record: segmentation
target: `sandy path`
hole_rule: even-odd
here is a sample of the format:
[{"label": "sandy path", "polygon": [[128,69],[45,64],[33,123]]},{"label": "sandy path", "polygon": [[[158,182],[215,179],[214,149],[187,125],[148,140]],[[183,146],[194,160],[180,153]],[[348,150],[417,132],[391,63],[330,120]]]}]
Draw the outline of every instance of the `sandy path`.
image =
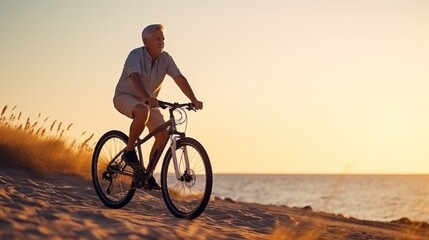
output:
[{"label": "sandy path", "polygon": [[0,168],[0,239],[167,239],[429,239],[429,226],[420,224],[400,224],[364,221],[323,213],[318,213],[302,209],[235,202],[226,200],[213,199],[204,213],[198,218],[191,221],[173,217],[165,206],[160,192],[146,192],[138,190],[133,200],[125,207],[121,209],[111,209],[104,207],[98,199],[92,187],[92,183],[73,176],[41,177],[31,176],[20,173],[15,170]]}]

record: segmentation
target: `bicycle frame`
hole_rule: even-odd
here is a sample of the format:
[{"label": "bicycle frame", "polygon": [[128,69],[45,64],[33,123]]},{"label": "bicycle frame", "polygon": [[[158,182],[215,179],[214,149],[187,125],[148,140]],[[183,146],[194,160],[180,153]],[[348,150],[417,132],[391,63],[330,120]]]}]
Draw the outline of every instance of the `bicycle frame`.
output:
[{"label": "bicycle frame", "polygon": [[[146,142],[153,137],[158,133],[168,128],[169,137],[163,144],[164,147],[160,153],[159,157],[161,156],[169,140],[171,141],[170,147],[172,154],[174,168],[177,179],[181,180],[181,174],[179,170],[176,153],[177,140],[181,138],[185,137],[185,133],[179,132],[177,131],[175,119],[173,112],[174,112],[174,109],[169,109],[170,116],[170,120],[169,120],[157,127],[151,132],[142,139],[138,139],[135,145],[137,149],[140,161],[140,165],[141,169],[145,170],[144,166],[144,162],[142,148],[141,146]],[[110,162],[108,167],[111,171],[131,177],[133,177],[133,173],[130,173],[113,169],[111,168],[111,164],[117,159],[126,151],[124,147]],[[186,170],[190,169],[189,162],[188,153],[187,155],[187,150],[185,147],[184,152],[184,156],[185,160]]]},{"label": "bicycle frame", "polygon": [[[172,123],[171,120],[168,121],[162,124],[156,128],[142,139],[138,139],[135,145],[136,146],[140,161],[140,167],[145,170],[144,166],[144,162],[142,148],[141,146],[146,142],[153,137],[158,133],[168,128],[169,126],[170,128],[175,124],[170,124]],[[163,146],[166,146],[168,139],[163,143],[162,147]],[[159,153],[162,154],[162,153],[163,152]],[[163,148],[162,151],[164,150]]]}]

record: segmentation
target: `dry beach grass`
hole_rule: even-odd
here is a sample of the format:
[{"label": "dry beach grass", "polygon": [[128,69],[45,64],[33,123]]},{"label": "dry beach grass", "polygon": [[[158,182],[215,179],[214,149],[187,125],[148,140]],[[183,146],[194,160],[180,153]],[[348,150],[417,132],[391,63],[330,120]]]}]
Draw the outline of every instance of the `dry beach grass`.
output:
[{"label": "dry beach grass", "polygon": [[81,144],[78,140],[68,144],[65,138],[69,124],[65,128],[56,121],[45,128],[41,123],[32,123],[28,120],[21,124],[18,118],[10,117],[13,112],[4,107],[0,121],[0,239],[429,239],[429,227],[427,223],[417,223],[404,220],[396,222],[377,222],[354,219],[327,213],[312,211],[310,207],[306,209],[236,202],[229,199],[212,198],[205,212],[198,218],[191,221],[175,218],[168,211],[159,192],[138,191],[130,204],[121,209],[110,209],[103,206],[95,194],[90,180],[91,136],[82,138]]},{"label": "dry beach grass", "polygon": [[[90,175],[88,164],[91,154],[92,149],[90,145],[93,134],[79,142],[75,139],[69,144],[64,135],[69,131],[73,124],[63,125],[63,123],[56,120],[49,124],[47,116],[44,121],[37,120],[32,123],[28,117],[24,123],[20,122],[23,113],[15,114],[15,106],[9,112],[7,104],[3,109],[0,118],[0,146],[1,167],[11,166],[20,167],[23,171],[36,172],[40,174],[74,174],[89,179]],[[84,137],[86,131],[80,136]],[[48,124],[45,128],[44,124]]]}]

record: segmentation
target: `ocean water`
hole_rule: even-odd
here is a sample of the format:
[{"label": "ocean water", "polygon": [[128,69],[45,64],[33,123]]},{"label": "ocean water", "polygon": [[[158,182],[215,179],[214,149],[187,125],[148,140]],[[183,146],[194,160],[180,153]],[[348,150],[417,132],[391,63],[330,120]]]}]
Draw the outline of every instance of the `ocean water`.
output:
[{"label": "ocean water", "polygon": [[387,221],[396,220],[405,216],[413,221],[420,221],[429,222],[429,175],[258,175],[236,174],[215,174],[212,196],[230,198],[236,201],[294,207],[311,206],[314,211],[322,211],[366,220]]}]

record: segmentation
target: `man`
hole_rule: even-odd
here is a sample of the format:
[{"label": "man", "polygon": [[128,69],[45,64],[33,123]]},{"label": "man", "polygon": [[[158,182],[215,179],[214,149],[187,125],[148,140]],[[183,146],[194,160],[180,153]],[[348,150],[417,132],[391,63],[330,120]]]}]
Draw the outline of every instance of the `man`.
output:
[{"label": "man", "polygon": [[[129,132],[129,138],[125,152],[121,158],[128,164],[133,167],[139,167],[139,162],[135,150],[135,144],[138,138],[141,135],[146,125],[150,131],[165,122],[163,116],[158,108],[158,102],[157,97],[164,79],[167,74],[172,78],[182,91],[191,101],[196,109],[203,109],[203,103],[196,98],[187,80],[181,73],[172,58],[168,53],[163,51],[164,45],[164,26],[160,24],[154,24],[146,27],[142,33],[142,39],[145,46],[134,49],[130,52],[125,62],[123,70],[115,91],[115,95],[113,100],[115,108],[121,113],[132,119]],[[164,131],[155,135],[155,141],[151,151],[146,173],[149,189],[161,190],[153,175],[154,171],[168,137],[168,132]]]}]

